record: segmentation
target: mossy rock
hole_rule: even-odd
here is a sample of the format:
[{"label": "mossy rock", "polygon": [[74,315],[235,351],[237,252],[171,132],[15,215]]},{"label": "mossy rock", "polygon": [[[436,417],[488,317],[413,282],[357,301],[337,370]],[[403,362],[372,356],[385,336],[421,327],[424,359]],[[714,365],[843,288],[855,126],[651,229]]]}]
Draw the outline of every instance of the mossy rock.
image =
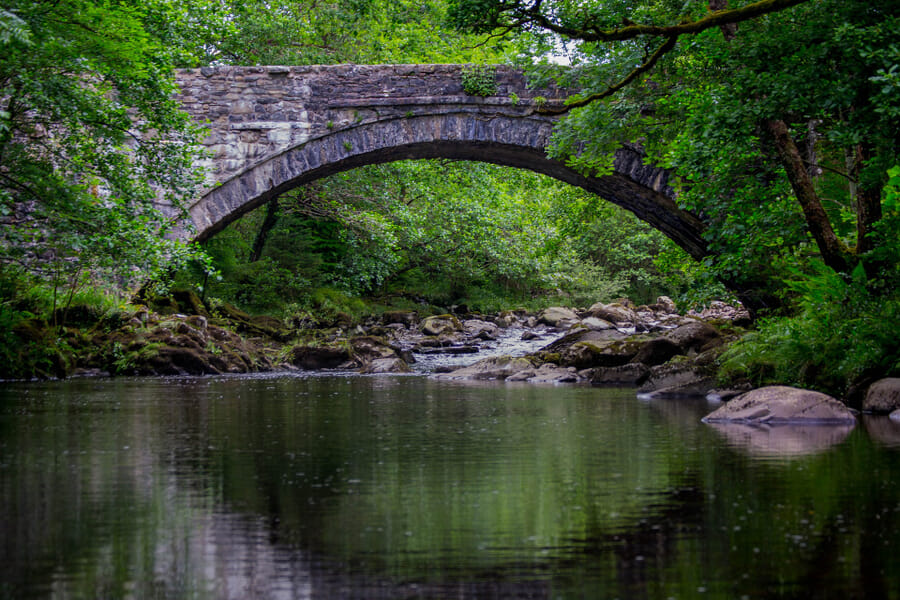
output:
[{"label": "mossy rock", "polygon": [[447,333],[452,333],[460,331],[464,328],[456,316],[449,314],[442,314],[428,317],[423,320],[420,324],[420,329],[424,335],[436,336]]},{"label": "mossy rock", "polygon": [[316,346],[295,346],[289,351],[288,358],[289,362],[298,367],[309,370],[314,370],[332,368],[336,368],[346,363],[350,358],[350,354],[348,350],[342,347]]},{"label": "mossy rock", "polygon": [[396,358],[398,355],[395,349],[389,345],[387,341],[383,338],[369,335],[370,336],[361,336],[353,338],[349,341],[354,357],[364,363],[377,359],[386,358]]},{"label": "mossy rock", "polygon": [[170,294],[179,308],[181,313],[188,315],[200,315],[208,318],[209,314],[202,300],[197,293],[190,289],[185,289],[181,290],[173,290]]},{"label": "mossy rock", "polygon": [[596,343],[592,341],[580,341],[561,352],[560,366],[572,366],[579,369],[597,367],[611,367],[620,366],[632,361],[648,340],[642,336],[633,336],[626,339]]}]

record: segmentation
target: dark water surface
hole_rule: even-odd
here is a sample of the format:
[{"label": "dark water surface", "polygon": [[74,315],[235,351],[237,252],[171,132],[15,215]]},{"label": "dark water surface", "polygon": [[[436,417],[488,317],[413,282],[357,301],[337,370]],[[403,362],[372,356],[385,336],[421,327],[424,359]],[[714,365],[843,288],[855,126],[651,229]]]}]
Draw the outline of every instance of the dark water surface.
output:
[{"label": "dark water surface", "polygon": [[900,598],[900,426],[884,418],[863,420],[855,429],[716,429],[699,421],[711,408],[703,401],[640,401],[631,390],[501,384],[470,385],[435,381],[422,377],[273,377],[87,380],[40,384],[0,383],[0,598],[716,598]]}]

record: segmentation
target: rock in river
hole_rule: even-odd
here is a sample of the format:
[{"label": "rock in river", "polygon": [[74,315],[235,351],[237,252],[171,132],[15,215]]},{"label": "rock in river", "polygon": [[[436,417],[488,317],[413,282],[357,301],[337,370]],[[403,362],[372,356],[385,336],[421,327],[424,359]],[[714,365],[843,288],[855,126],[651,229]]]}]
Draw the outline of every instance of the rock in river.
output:
[{"label": "rock in river", "polygon": [[525,358],[518,358],[507,356],[497,356],[483,359],[473,364],[451,372],[436,375],[437,378],[448,379],[470,379],[474,380],[505,379],[510,376],[533,367],[532,362]]},{"label": "rock in river", "polygon": [[865,399],[862,406],[863,411],[877,413],[890,413],[900,408],[900,378],[886,378],[878,381],[871,385],[867,392]]},{"label": "rock in river", "polygon": [[839,401],[823,393],[784,386],[771,386],[750,391],[730,401],[703,419],[707,423],[729,423],[786,424],[821,424],[825,425],[856,423],[856,418],[852,411]]},{"label": "rock in river", "polygon": [[363,366],[359,372],[363,374],[409,373],[411,370],[405,361],[397,357],[391,358],[378,358]]}]

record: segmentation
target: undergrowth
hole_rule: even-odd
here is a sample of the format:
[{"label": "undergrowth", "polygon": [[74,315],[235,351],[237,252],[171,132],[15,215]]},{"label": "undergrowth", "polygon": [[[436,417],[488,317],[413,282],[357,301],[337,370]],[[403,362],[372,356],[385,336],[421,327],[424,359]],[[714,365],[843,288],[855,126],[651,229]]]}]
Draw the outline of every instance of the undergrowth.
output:
[{"label": "undergrowth", "polygon": [[900,371],[900,292],[891,286],[868,280],[862,266],[858,267],[850,277],[844,277],[821,263],[814,263],[812,272],[802,276],[797,273],[789,285],[796,296],[797,312],[795,316],[765,319],[758,322],[757,330],[748,334],[728,349],[721,358],[720,377],[725,384],[745,380],[756,386],[782,384],[806,387],[842,397],[856,384],[873,377],[887,376]]}]

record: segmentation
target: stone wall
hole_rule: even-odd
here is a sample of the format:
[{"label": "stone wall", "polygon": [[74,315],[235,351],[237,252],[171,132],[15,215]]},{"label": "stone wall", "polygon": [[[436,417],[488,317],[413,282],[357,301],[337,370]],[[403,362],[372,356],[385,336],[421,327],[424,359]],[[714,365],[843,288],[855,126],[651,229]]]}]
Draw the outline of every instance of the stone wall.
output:
[{"label": "stone wall", "polygon": [[460,65],[329,65],[311,66],[210,67],[178,71],[178,82],[181,92],[179,99],[185,110],[199,121],[208,121],[210,132],[204,143],[211,153],[204,164],[209,175],[209,183],[222,182],[270,156],[314,138],[352,126],[388,119],[466,111],[482,114],[525,114],[534,110],[531,100],[538,94],[552,102],[563,97],[559,89],[529,90],[522,74],[505,66],[496,70],[497,94],[487,98],[465,94]]}]

